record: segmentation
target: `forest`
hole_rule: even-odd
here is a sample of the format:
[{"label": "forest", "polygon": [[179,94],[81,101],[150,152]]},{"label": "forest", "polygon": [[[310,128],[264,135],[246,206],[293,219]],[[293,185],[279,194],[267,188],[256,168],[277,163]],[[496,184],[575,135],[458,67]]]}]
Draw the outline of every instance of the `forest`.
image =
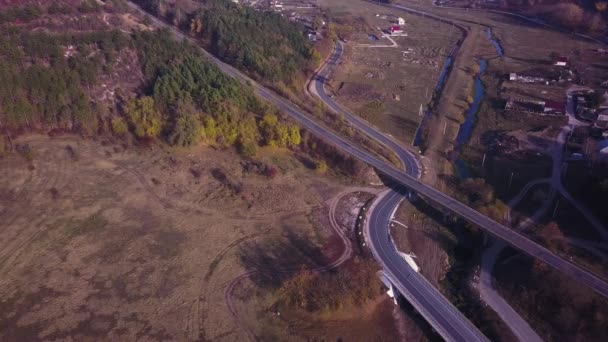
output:
[{"label": "forest", "polygon": [[[10,132],[29,130],[61,130],[78,132],[89,135],[108,134],[145,140],[157,139],[173,145],[187,146],[203,141],[236,147],[245,155],[253,155],[260,145],[285,147],[298,145],[301,139],[299,127],[283,123],[277,111],[260,101],[251,90],[226,75],[204,58],[197,48],[187,43],[175,41],[168,31],[148,31],[129,34],[118,31],[104,31],[83,33],[57,34],[26,31],[4,24],[0,38],[0,129]],[[90,89],[98,85],[100,76],[111,73],[118,53],[124,49],[136,51],[139,58],[136,64],[142,70],[144,80],[136,94],[124,94],[118,89],[117,104],[92,97]]]},{"label": "forest", "polygon": [[[5,27],[0,37],[0,127],[12,129],[41,127],[75,129],[88,132],[96,130],[96,121],[93,113],[95,106],[85,91],[90,86],[96,83],[98,75],[103,67],[110,67],[113,62],[112,58],[116,52],[127,46],[129,38],[118,31],[97,32],[74,35],[54,35],[42,33],[27,32]],[[64,47],[69,45],[82,52],[68,59],[64,54]],[[100,51],[89,58],[84,54],[91,54],[93,45]]]},{"label": "forest", "polygon": [[171,145],[192,145],[202,139],[211,142],[216,142],[231,146],[235,144],[244,155],[253,155],[258,145],[264,145],[284,147],[298,145],[301,141],[299,127],[280,123],[278,112],[260,101],[253,93],[251,89],[241,85],[235,80],[225,75],[216,67],[207,61],[194,46],[187,43],[174,41],[168,31],[161,30],[154,32],[140,32],[134,36],[134,44],[140,56],[142,67],[148,83],[144,86],[145,90],[140,98],[131,100],[125,107],[125,119],[138,137],[151,137],[161,134]]},{"label": "forest", "polygon": [[271,12],[260,12],[246,6],[240,6],[228,0],[206,0],[201,2],[201,7],[192,13],[184,14],[178,6],[169,7],[163,0],[137,0],[143,7],[150,11],[168,19],[193,36],[199,38],[207,49],[224,61],[246,72],[256,79],[290,84],[297,72],[312,68],[319,62],[320,58],[303,33],[304,28],[300,25],[292,23],[278,14]]}]

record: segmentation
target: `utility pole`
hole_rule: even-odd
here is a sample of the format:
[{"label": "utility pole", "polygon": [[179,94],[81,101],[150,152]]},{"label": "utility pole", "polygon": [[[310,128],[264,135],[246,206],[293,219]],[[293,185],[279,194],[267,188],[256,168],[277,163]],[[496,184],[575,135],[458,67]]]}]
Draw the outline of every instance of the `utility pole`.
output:
[{"label": "utility pole", "polygon": [[445,137],[447,126],[447,120],[444,119],[444,123],[443,134]]},{"label": "utility pole", "polygon": [[486,157],[486,153],[483,154],[481,169],[482,168],[483,170],[485,163]]},{"label": "utility pole", "polygon": [[510,178],[509,179],[508,188],[510,191],[511,187],[514,174],[514,172],[511,172]]}]

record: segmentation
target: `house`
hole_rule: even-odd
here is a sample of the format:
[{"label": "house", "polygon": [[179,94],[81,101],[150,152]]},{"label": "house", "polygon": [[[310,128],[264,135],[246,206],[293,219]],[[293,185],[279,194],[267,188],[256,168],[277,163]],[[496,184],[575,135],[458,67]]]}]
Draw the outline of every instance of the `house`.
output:
[{"label": "house", "polygon": [[535,113],[539,114],[544,113],[544,101],[533,101],[518,99],[509,98],[506,103],[505,110],[510,111],[522,112],[527,113]]},{"label": "house", "polygon": [[400,17],[398,17],[397,21],[398,25],[405,25],[405,21],[404,18]]},{"label": "house", "polygon": [[509,80],[514,82],[529,83],[548,83],[547,79],[540,77],[531,76],[527,75],[523,75],[515,73],[510,73],[509,76]]},{"label": "house", "polygon": [[565,111],[566,103],[562,102],[554,101],[545,101],[543,113],[544,112],[545,115],[564,115]]},{"label": "house", "polygon": [[556,66],[560,66],[564,67],[568,66],[568,58],[566,57],[559,57],[555,60],[554,65]]},{"label": "house", "polygon": [[390,26],[388,31],[391,35],[394,34],[399,34],[403,33],[403,31],[400,26],[396,25],[392,25],[394,26]]},{"label": "house", "polygon": [[599,114],[593,126],[595,128],[603,130],[608,130],[608,111],[604,111],[600,114]]},{"label": "house", "polygon": [[566,103],[562,102],[552,101],[534,101],[530,100],[518,99],[509,98],[505,106],[505,110],[519,112],[542,115],[553,115],[557,116],[565,114]]}]

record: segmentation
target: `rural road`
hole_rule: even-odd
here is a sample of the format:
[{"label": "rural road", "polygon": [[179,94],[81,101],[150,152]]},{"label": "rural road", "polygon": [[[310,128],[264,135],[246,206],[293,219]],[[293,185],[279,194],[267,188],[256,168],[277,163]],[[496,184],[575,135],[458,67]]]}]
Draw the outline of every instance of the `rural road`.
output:
[{"label": "rural road", "polygon": [[[343,138],[330,129],[316,122],[296,105],[246,76],[231,66],[224,63],[201,48],[202,52],[225,73],[246,84],[250,85],[260,97],[271,103],[288,115],[311,133],[321,138],[375,168],[384,175],[421,196],[427,201],[434,204],[455,215],[460,217],[520,250],[542,261],[592,289],[605,297],[608,297],[608,283],[586,270],[562,258],[517,232],[493,220],[451,197],[421,182],[414,176],[408,174],[384,162],[368,152],[363,150],[351,142]],[[176,38],[190,41],[198,46],[198,42],[186,36],[173,27],[151,16],[151,19],[156,25],[170,29]],[[146,12],[133,3],[129,2],[130,7],[148,16]]]},{"label": "rural road", "polygon": [[[424,317],[443,338],[448,341],[486,341],[485,336],[447,299],[419,273],[414,271],[399,254],[389,235],[390,223],[400,203],[404,198],[404,191],[389,189],[376,199],[369,211],[369,216],[364,228],[366,240],[374,256],[382,267],[385,274],[399,291]],[[420,166],[414,155],[399,143],[381,132],[359,117],[351,113],[335,102],[325,89],[325,82],[329,78],[333,68],[338,64],[343,55],[344,47],[342,42],[338,42],[334,51],[309,85],[309,91],[320,98],[329,108],[340,114],[355,127],[364,132],[370,137],[393,151],[399,158],[408,174],[419,179],[420,173]]]},{"label": "rural road", "polygon": [[338,65],[344,50],[344,44],[338,41],[334,51],[325,64],[317,73],[313,80],[309,85],[309,91],[314,95],[318,97],[332,110],[340,114],[355,127],[376,141],[394,152],[398,157],[402,163],[406,172],[414,177],[420,177],[420,165],[412,153],[394,139],[381,132],[369,123],[358,116],[353,114],[346,110],[332,99],[331,95],[326,92],[325,84],[331,73],[334,66]]}]

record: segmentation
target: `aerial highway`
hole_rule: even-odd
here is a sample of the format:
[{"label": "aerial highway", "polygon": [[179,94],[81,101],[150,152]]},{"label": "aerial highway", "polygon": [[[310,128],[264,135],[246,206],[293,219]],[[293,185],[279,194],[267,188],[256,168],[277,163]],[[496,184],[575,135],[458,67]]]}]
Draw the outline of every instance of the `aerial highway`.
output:
[{"label": "aerial highway", "polygon": [[[256,82],[231,66],[227,65],[201,48],[201,51],[225,73],[254,88],[259,96],[272,103],[310,132],[375,168],[381,173],[439,207],[471,223],[512,246],[542,261],[594,290],[605,297],[608,297],[608,283],[581,267],[555,254],[521,234],[493,220],[474,209],[439,191],[419,181],[417,177],[407,174],[373,155],[340,136],[334,131],[315,121],[296,105]],[[179,39],[191,40],[195,45],[197,42],[184,35],[175,28],[151,16],[154,23],[159,26],[169,28],[175,35]],[[146,12],[133,3],[129,3],[131,7],[147,15]]]},{"label": "aerial highway", "polygon": [[[378,198],[369,211],[370,215],[364,226],[366,240],[375,258],[381,265],[386,276],[394,286],[433,327],[446,341],[483,341],[487,340],[479,330],[435,288],[419,273],[413,270],[399,254],[390,237],[389,227],[392,216],[404,197],[404,193],[398,189],[390,189]],[[318,96],[328,107],[340,114],[354,126],[365,133],[397,154],[405,169],[406,173],[416,178],[420,177],[420,167],[415,156],[398,142],[372,127],[369,123],[340,106],[326,91],[325,82],[329,77],[333,68],[341,59],[344,47],[342,42],[338,42],[334,51],[309,85],[311,92]]]},{"label": "aerial highway", "polygon": [[489,341],[459,310],[421,275],[411,268],[399,254],[390,237],[389,231],[390,223],[396,208],[405,195],[403,191],[388,190],[379,196],[379,197],[369,209],[369,216],[364,227],[366,237],[374,256],[380,263],[386,276],[394,286],[431,325],[446,341]]}]

